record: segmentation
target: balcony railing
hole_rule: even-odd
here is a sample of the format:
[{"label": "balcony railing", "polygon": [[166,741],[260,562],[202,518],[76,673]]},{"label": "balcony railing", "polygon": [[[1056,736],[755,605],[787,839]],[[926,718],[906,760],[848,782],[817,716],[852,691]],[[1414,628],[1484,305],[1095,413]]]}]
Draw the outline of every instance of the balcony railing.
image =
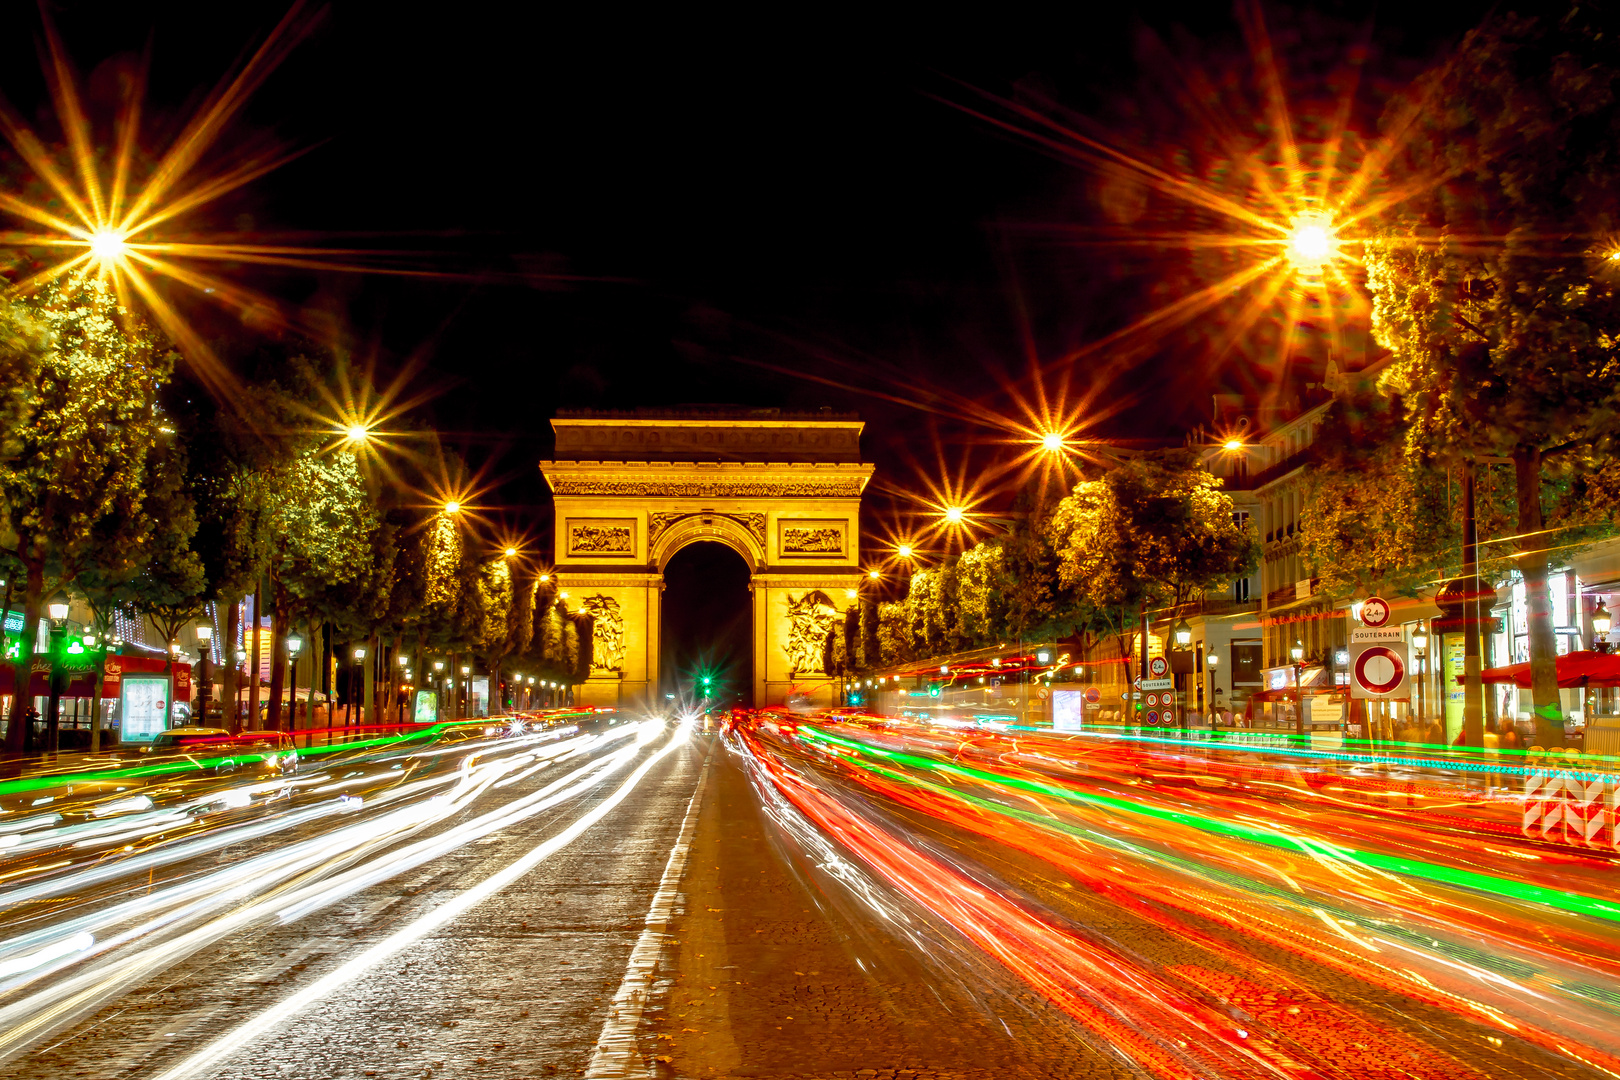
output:
[{"label": "balcony railing", "polygon": [[1265,608],[1268,610],[1309,599],[1316,595],[1320,588],[1320,578],[1313,577],[1296,582],[1291,585],[1272,590],[1266,594]]},{"label": "balcony railing", "polygon": [[1246,485],[1248,489],[1256,490],[1315,460],[1316,452],[1314,447],[1308,446],[1252,475]]}]

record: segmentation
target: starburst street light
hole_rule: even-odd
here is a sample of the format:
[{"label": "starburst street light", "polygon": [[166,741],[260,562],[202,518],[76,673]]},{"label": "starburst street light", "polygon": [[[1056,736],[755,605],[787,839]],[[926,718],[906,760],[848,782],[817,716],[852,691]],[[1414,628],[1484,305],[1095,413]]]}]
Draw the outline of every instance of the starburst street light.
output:
[{"label": "starburst street light", "polygon": [[943,514],[945,521],[952,524],[959,524],[964,521],[965,513],[963,508],[956,506],[949,506],[944,509]]},{"label": "starburst street light", "polygon": [[100,229],[90,233],[86,239],[91,257],[100,266],[110,269],[122,264],[129,252],[126,235],[122,231],[110,229]]},{"label": "starburst street light", "polygon": [[462,508],[459,502],[453,500],[445,503],[443,508],[445,513],[453,515],[460,513]]},{"label": "starburst street light", "polygon": [[1045,433],[1041,438],[1041,447],[1048,452],[1060,452],[1065,448],[1066,442],[1064,435],[1060,432],[1053,431]]},{"label": "starburst street light", "polygon": [[1299,269],[1317,270],[1335,254],[1336,240],[1335,234],[1328,220],[1320,214],[1308,213],[1299,215],[1295,220],[1289,232],[1287,254],[1291,263]]},{"label": "starburst street light", "polygon": [[914,551],[911,545],[903,543],[897,546],[896,553],[900,559],[909,559],[913,557]]}]

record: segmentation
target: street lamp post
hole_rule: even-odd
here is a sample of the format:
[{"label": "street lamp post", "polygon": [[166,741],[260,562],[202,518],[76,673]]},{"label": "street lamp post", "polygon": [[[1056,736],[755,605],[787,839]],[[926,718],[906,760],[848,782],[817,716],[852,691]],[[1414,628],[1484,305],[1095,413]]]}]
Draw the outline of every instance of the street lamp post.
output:
[{"label": "street lamp post", "polygon": [[1294,669],[1296,696],[1295,734],[1302,741],[1306,733],[1305,724],[1302,685],[1302,671],[1304,651],[1301,641],[1297,639],[1290,651]]},{"label": "street lamp post", "polygon": [[1604,601],[1600,599],[1597,606],[1592,615],[1592,626],[1595,639],[1593,643],[1593,649],[1601,654],[1609,653],[1611,647],[1608,636],[1612,626],[1612,619]]},{"label": "street lamp post", "polygon": [[462,675],[457,695],[457,710],[458,718],[463,719],[467,718],[468,710],[471,705],[470,684],[470,667],[464,664],[460,670]]},{"label": "street lamp post", "polygon": [[[397,664],[407,682],[410,678],[409,665],[409,657],[401,651],[396,657]],[[408,688],[402,686],[403,694],[396,694],[398,701],[398,710],[400,722],[404,722],[404,716],[405,704],[408,697]]]},{"label": "street lamp post", "polygon": [[444,678],[443,673],[445,665],[443,660],[434,660],[433,667],[435,674],[434,681],[436,716],[436,721],[442,721],[444,717],[444,704],[443,700],[444,686]]},{"label": "street lamp post", "polygon": [[[66,597],[60,595],[48,604],[48,613],[51,621],[50,638],[50,667],[46,724],[46,749],[54,754],[59,748],[59,736],[61,681],[62,670],[61,659],[65,646],[66,622],[69,612],[69,605]],[[21,694],[27,694],[27,687],[17,690]]]},{"label": "street lamp post", "polygon": [[[345,713],[345,727],[350,726],[350,718],[355,696],[354,675],[360,672],[367,653],[366,647],[356,647],[353,651],[354,666],[350,674],[348,700]],[[362,714],[361,723],[365,723],[365,718]]]},{"label": "street lamp post", "polygon": [[234,653],[235,665],[239,673],[236,682],[236,688],[232,703],[232,722],[229,726],[233,731],[238,732],[250,727],[256,722],[256,718],[251,718],[245,726],[241,723],[242,719],[242,708],[241,695],[246,678],[246,664],[248,655],[245,649],[238,647]]},{"label": "street lamp post", "polygon": [[1417,723],[1420,729],[1427,726],[1427,706],[1426,695],[1428,676],[1426,665],[1426,650],[1428,642],[1428,635],[1424,623],[1420,619],[1413,633],[1411,639],[1417,661],[1418,679],[1418,694]]},{"label": "street lamp post", "polygon": [[297,633],[287,635],[286,646],[288,654],[289,714],[289,731],[295,732],[297,727],[296,672],[297,657],[302,645],[302,639]]},{"label": "street lamp post", "polygon": [[[1207,652],[1205,658],[1209,688],[1207,698],[1210,704],[1210,716],[1214,717],[1218,712],[1218,703],[1215,698],[1220,691],[1216,679],[1220,658],[1216,652]],[[1212,730],[1217,726],[1215,720],[1211,719],[1210,726]]]},{"label": "street lamp post", "polygon": [[[1185,654],[1190,650],[1192,635],[1191,626],[1181,617],[1174,625],[1172,632],[1177,651]],[[1176,725],[1178,729],[1186,726],[1184,722],[1185,699],[1181,692],[1184,684],[1181,673],[1173,671],[1175,687],[1173,694],[1181,699],[1180,708],[1173,704],[1171,708],[1177,711]],[[1187,668],[1190,672],[1190,664]]]},{"label": "street lamp post", "polygon": [[199,624],[195,631],[198,644],[199,658],[199,681],[198,685],[199,701],[199,722],[206,725],[209,700],[211,692],[211,675],[209,667],[211,649],[212,627],[207,624]]}]

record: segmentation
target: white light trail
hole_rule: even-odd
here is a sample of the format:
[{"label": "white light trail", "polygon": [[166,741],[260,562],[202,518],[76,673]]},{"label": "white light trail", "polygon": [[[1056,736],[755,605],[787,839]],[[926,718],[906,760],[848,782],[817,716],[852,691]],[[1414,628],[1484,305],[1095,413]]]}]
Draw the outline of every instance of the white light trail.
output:
[{"label": "white light trail", "polygon": [[417,919],[307,987],[241,1025],[157,1076],[154,1080],[181,1080],[215,1064],[291,1017],[496,894],[573,841],[611,812],[635,789],[650,770],[685,742],[689,727],[683,724],[656,753],[643,762],[616,791],[560,832],[540,844],[502,870]]},{"label": "white light trail", "polygon": [[[560,761],[585,750],[609,748],[640,733],[634,726],[600,736],[583,736],[539,748],[530,740],[506,740],[481,746],[488,760],[465,754],[453,773],[399,785],[371,798],[363,819],[197,877],[184,880],[101,910],[0,942],[0,962],[74,933],[99,934],[90,950],[34,966],[0,981],[0,994],[46,979],[36,991],[0,1006],[0,1061],[21,1051],[38,1038],[232,932],[270,917],[295,918],[466,845],[474,839],[577,796],[638,754],[635,744],[590,760],[539,791],[498,806],[451,829],[400,849],[398,840],[461,812],[500,778],[540,757]],[[239,843],[245,835],[268,836],[296,817],[300,822],[361,809],[352,797],[340,797],[266,821],[221,830],[225,843]],[[121,877],[137,859],[64,875],[64,880],[80,882],[103,871]],[[374,806],[403,799],[410,800],[396,809],[377,813]],[[337,878],[321,878],[323,870],[352,866]],[[385,853],[356,867],[354,861],[380,849]],[[447,784],[451,790],[423,799],[431,788]],[[172,931],[188,922],[194,927],[176,935]],[[179,845],[195,856],[202,848]]]}]

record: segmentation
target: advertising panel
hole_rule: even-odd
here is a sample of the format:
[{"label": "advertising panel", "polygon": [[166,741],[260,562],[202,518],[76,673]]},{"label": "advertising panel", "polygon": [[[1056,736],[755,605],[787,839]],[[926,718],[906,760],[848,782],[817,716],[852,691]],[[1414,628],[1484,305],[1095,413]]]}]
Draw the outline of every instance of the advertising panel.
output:
[{"label": "advertising panel", "polygon": [[125,675],[121,681],[121,710],[122,740],[126,742],[151,742],[156,735],[167,729],[166,714],[168,679],[131,675]]},{"label": "advertising panel", "polygon": [[417,723],[434,723],[437,719],[437,695],[435,691],[419,690],[416,694],[413,716],[413,721]]},{"label": "advertising panel", "polygon": [[1084,712],[1086,705],[1086,692],[1081,690],[1054,690],[1052,694],[1053,726],[1055,731],[1076,732],[1083,730]]}]

